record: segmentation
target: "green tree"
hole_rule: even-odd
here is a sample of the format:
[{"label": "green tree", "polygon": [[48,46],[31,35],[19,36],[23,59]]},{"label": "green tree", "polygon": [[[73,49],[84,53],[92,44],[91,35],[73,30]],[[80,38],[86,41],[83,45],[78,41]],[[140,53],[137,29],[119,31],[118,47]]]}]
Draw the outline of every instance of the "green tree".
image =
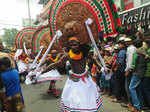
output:
[{"label": "green tree", "polygon": [[0,42],[1,44],[2,40],[0,37]]},{"label": "green tree", "polygon": [[6,46],[11,47],[15,46],[15,40],[18,30],[14,28],[10,29],[4,29],[4,35],[2,36],[2,40],[5,44]]}]

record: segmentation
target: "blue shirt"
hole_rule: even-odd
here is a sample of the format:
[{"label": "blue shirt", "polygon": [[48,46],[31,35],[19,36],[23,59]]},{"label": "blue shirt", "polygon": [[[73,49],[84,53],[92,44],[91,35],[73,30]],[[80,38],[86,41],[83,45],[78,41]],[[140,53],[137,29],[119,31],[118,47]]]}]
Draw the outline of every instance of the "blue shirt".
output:
[{"label": "blue shirt", "polygon": [[126,50],[125,49],[121,49],[118,54],[117,57],[117,58],[116,62],[119,67],[119,70],[122,72],[124,72],[126,67]]},{"label": "blue shirt", "polygon": [[22,94],[21,89],[19,78],[19,75],[17,70],[15,69],[11,69],[9,70],[8,70],[2,73],[2,80],[6,90],[6,98],[14,96],[14,95],[19,93]]}]

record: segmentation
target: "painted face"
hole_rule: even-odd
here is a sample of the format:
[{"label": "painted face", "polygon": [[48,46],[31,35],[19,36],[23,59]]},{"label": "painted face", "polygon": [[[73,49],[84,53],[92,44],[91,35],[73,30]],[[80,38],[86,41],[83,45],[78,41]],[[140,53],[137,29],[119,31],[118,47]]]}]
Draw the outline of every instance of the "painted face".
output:
[{"label": "painted face", "polygon": [[53,56],[51,57],[56,57],[57,55],[57,51],[56,50],[52,50],[51,55]]},{"label": "painted face", "polygon": [[52,57],[56,57],[58,55],[56,53],[52,53]]},{"label": "painted face", "polygon": [[72,50],[73,49],[78,49],[80,44],[79,41],[73,40],[72,39],[69,43],[69,44]]}]

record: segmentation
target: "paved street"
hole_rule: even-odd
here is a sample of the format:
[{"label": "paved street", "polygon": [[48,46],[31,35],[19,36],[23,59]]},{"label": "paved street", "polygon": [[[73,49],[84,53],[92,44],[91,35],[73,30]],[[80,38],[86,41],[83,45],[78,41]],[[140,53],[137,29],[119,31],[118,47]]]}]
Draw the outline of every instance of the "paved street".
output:
[{"label": "paved street", "polygon": [[[42,84],[30,85],[28,86],[23,84],[22,86],[23,90],[24,97],[26,106],[26,111],[24,112],[60,112],[60,99],[57,99],[52,96],[50,96],[46,95],[46,91],[48,87],[49,84],[47,83],[40,83]],[[103,98],[104,108],[105,112],[129,112],[126,109],[122,108],[119,104],[113,103],[110,101],[110,99],[105,96]],[[63,76],[63,81],[58,81],[57,86],[59,89],[60,87],[61,91],[65,83],[66,77],[67,76]]]}]

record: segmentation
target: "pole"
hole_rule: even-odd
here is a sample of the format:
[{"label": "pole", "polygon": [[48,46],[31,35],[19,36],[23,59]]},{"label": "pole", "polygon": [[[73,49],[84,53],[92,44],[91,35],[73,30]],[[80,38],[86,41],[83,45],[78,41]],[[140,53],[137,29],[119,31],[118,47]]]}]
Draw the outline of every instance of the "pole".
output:
[{"label": "pole", "polygon": [[104,61],[100,53],[95,41],[91,30],[89,26],[91,23],[92,25],[93,20],[92,22],[92,19],[89,18],[85,23],[88,33],[92,43],[93,44],[98,55],[98,57],[101,62],[101,63],[106,71],[106,69],[107,69]]},{"label": "pole", "polygon": [[30,4],[29,0],[27,0],[28,10],[29,23],[29,26],[31,26],[31,15],[30,8]]}]

